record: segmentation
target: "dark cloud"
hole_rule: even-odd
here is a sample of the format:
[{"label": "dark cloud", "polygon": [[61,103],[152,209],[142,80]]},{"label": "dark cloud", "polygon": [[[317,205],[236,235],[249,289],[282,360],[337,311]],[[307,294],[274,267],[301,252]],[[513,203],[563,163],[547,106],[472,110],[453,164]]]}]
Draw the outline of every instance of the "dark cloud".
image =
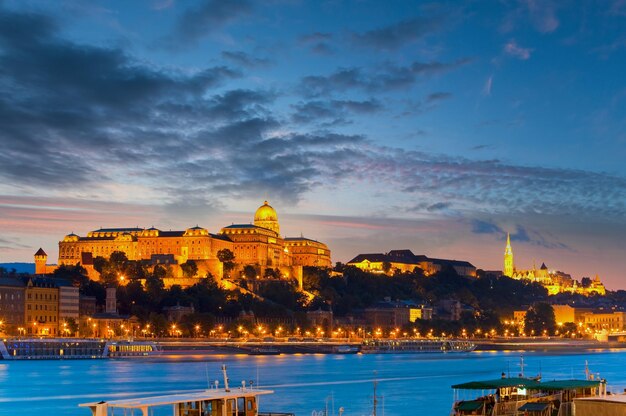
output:
[{"label": "dark cloud", "polygon": [[371,114],[380,111],[383,107],[381,103],[374,99],[364,101],[346,100],[330,100],[326,101],[316,100],[297,104],[293,106],[295,112],[292,116],[292,120],[297,123],[328,123],[330,119],[332,124],[340,124],[347,123],[348,119],[351,114]]},{"label": "dark cloud", "polygon": [[329,33],[316,32],[304,35],[299,38],[298,41],[300,45],[309,49],[313,52],[320,55],[330,55],[334,53],[334,49],[331,45],[331,41],[333,40],[333,35]]},{"label": "dark cloud", "polygon": [[421,202],[421,203],[402,209],[407,212],[421,212],[425,211],[430,212],[435,212],[446,211],[450,209],[453,205],[453,204],[449,202],[438,202],[434,203],[426,202]]},{"label": "dark cloud", "polygon": [[267,66],[272,62],[269,59],[256,57],[241,51],[223,51],[221,54],[223,58],[227,60],[236,65],[247,68],[255,68]]},{"label": "dark cloud", "polygon": [[[208,0],[200,2],[197,6],[188,8],[181,16],[175,28],[174,37],[178,40],[193,43],[210,33],[221,28],[225,25],[238,19],[249,15],[252,10],[252,2],[247,0]],[[180,41],[175,43],[180,46]]]},{"label": "dark cloud", "polygon": [[320,42],[324,42],[332,40],[333,36],[331,33],[315,32],[314,33],[306,34],[299,37],[299,42],[305,44],[312,44]]},{"label": "dark cloud", "polygon": [[410,19],[404,20],[387,26],[362,33],[352,35],[353,42],[358,45],[381,50],[387,50],[396,49],[406,44],[420,39],[429,34],[437,31],[442,28],[444,21],[441,17],[416,17]]},{"label": "dark cloud", "polygon": [[526,242],[530,242],[531,240],[530,236],[528,234],[527,230],[523,227],[518,225],[515,232],[510,234],[510,237],[512,241]]},{"label": "dark cloud", "polygon": [[436,92],[430,94],[424,98],[418,101],[409,100],[406,104],[404,111],[400,114],[403,116],[411,116],[423,113],[431,110],[437,107],[440,102],[451,98],[453,94],[446,92]]},{"label": "dark cloud", "polygon": [[381,92],[411,87],[417,81],[418,77],[442,73],[452,70],[469,63],[470,59],[461,59],[450,63],[436,62],[421,62],[417,61],[408,66],[399,66],[389,63],[376,68],[342,68],[327,76],[307,76],[302,79],[300,89],[303,94],[310,96],[324,95],[354,89],[360,89],[372,92]]},{"label": "dark cloud", "polygon": [[471,221],[472,232],[476,234],[502,234],[505,232],[498,226],[490,222],[476,219]]},{"label": "dark cloud", "polygon": [[429,94],[426,98],[426,102],[430,104],[431,103],[433,103],[451,98],[452,94],[448,92],[436,92]]}]

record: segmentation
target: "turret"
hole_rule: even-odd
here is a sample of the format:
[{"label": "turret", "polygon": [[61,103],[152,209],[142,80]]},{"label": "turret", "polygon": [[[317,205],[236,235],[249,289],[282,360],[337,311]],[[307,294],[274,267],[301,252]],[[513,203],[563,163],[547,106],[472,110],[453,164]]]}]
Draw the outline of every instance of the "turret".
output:
[{"label": "turret", "polygon": [[39,247],[39,250],[34,254],[35,266],[35,274],[46,274],[47,255],[43,249]]}]

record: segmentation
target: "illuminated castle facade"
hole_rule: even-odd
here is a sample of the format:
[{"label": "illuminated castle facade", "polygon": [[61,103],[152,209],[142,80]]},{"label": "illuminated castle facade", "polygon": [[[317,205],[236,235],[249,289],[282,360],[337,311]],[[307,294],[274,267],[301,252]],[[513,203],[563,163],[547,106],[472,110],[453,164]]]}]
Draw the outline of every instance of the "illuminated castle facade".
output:
[{"label": "illuminated castle facade", "polygon": [[606,291],[604,286],[597,275],[588,285],[584,286],[567,274],[560,271],[549,270],[544,262],[538,270],[535,266],[528,270],[517,270],[514,265],[513,254],[510,240],[510,236],[507,232],[507,238],[504,255],[504,264],[503,275],[510,277],[517,280],[526,280],[539,283],[547,289],[550,295],[566,292],[582,294],[588,296],[592,294],[605,295]]},{"label": "illuminated castle facade", "polygon": [[285,238],[280,235],[280,228],[276,211],[266,202],[256,210],[253,224],[235,224],[222,228],[216,235],[199,226],[180,231],[163,231],[156,228],[111,228],[94,230],[82,237],[72,233],[59,242],[59,264],[73,265],[79,263],[87,267],[94,257],[108,258],[113,252],[120,251],[125,253],[129,260],[142,260],[153,264],[162,263],[171,265],[182,276],[179,265],[193,259],[198,266],[200,276],[208,272],[219,278],[223,277],[222,265],[218,258],[218,251],[225,249],[232,251],[236,267],[233,273],[247,265],[263,268],[279,269],[283,275],[299,278],[303,266],[331,267],[331,253],[326,244],[302,237],[292,238]]}]

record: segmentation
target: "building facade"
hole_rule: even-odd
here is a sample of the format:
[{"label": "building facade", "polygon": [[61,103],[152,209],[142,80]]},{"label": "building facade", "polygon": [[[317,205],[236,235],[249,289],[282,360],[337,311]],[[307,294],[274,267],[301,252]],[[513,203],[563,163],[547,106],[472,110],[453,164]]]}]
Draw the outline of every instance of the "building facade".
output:
[{"label": "building facade", "polygon": [[25,287],[25,332],[27,335],[54,336],[58,335],[59,321],[59,290],[53,279],[42,277],[32,277],[27,280]]},{"label": "building facade", "polygon": [[429,258],[424,255],[416,255],[410,250],[405,249],[403,250],[392,250],[387,253],[380,253],[360,254],[348,262],[347,265],[354,266],[364,271],[376,273],[381,273],[392,274],[397,271],[402,272],[413,272],[416,268],[421,269],[425,276],[429,276],[441,271],[447,267],[452,267],[459,276],[472,277],[476,277],[476,267],[466,261],[441,259]]},{"label": "building facade", "polygon": [[514,265],[513,253],[509,234],[507,234],[507,239],[504,256],[504,268],[502,274],[517,280],[526,280],[538,283],[548,290],[548,294],[553,295],[565,292],[581,294],[587,296],[595,294],[603,296],[606,294],[605,288],[597,275],[594,279],[589,279],[589,285],[584,286],[569,275],[560,271],[554,270],[550,270],[543,262],[538,270],[533,264],[533,269],[523,270],[518,270]]},{"label": "building facade", "polygon": [[19,328],[24,328],[24,304],[25,284],[21,279],[5,277],[7,278],[0,278],[0,323],[0,333],[19,334]]},{"label": "building facade", "polygon": [[[114,252],[119,251],[124,252],[129,260],[144,261],[158,263],[159,258],[169,256],[175,263],[173,269],[178,278],[182,276],[182,271],[179,266],[189,260],[195,261],[199,270],[198,276],[209,272],[219,278],[223,277],[222,264],[218,258],[220,250],[227,249],[234,253],[235,273],[247,265],[279,269],[286,275],[297,277],[301,275],[301,266],[331,267],[331,252],[324,243],[302,237],[298,238],[285,238],[280,235],[280,228],[276,211],[266,202],[256,210],[253,224],[234,224],[224,227],[216,235],[199,226],[180,231],[165,231],[154,228],[103,228],[89,232],[82,237],[72,233],[65,236],[59,243],[59,263],[68,265],[81,264],[87,258],[103,257],[108,258]],[[290,270],[295,267],[300,270]]]}]

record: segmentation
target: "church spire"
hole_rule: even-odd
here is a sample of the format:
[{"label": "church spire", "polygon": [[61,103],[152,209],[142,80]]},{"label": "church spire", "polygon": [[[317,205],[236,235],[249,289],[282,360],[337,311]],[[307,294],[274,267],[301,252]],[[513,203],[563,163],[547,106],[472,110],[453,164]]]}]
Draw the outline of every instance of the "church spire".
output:
[{"label": "church spire", "polygon": [[504,256],[504,268],[503,275],[510,277],[512,277],[514,272],[513,254],[510,239],[510,235],[511,234],[507,233],[507,239]]}]

